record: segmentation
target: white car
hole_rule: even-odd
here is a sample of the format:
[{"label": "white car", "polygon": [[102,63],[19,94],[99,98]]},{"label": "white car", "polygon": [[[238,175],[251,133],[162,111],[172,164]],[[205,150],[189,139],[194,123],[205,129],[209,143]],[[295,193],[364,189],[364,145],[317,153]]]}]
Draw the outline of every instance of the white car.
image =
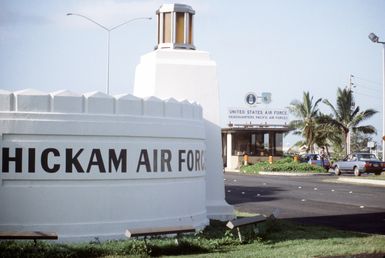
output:
[{"label": "white car", "polygon": [[333,168],[336,175],[339,175],[343,172],[353,172],[355,176],[359,176],[363,173],[374,173],[379,176],[385,169],[385,162],[381,162],[374,154],[366,153],[352,153],[342,160],[337,162],[333,163]]}]

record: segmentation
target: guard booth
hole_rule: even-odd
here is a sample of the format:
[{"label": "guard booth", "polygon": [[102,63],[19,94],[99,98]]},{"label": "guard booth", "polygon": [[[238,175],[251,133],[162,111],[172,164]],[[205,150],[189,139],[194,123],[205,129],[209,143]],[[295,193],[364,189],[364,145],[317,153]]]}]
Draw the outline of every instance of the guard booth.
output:
[{"label": "guard booth", "polygon": [[283,157],[283,138],[285,133],[289,132],[288,123],[288,111],[284,108],[280,108],[270,107],[271,97],[271,93],[263,93],[259,95],[250,92],[245,95],[245,102],[247,106],[243,107],[236,107],[228,108],[227,121],[228,119],[228,127],[221,129],[222,135],[222,157],[225,170],[232,170],[239,169],[241,165],[245,163],[244,156],[247,155],[246,163],[251,164],[261,161],[268,161],[270,156],[275,160]]},{"label": "guard booth", "polygon": [[222,129],[222,155],[225,169],[230,170],[235,169],[239,169],[240,165],[243,164],[243,157],[245,153],[248,157],[248,164],[254,164],[260,161],[267,161],[270,155],[275,159],[280,159],[283,155],[283,135],[289,131],[288,127],[250,127],[230,127]]}]

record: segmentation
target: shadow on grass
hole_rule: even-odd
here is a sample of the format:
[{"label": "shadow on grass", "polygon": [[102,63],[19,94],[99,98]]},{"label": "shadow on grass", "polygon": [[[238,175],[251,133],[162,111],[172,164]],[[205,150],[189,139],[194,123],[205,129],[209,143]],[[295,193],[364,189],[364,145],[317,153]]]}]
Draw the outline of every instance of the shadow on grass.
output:
[{"label": "shadow on grass", "polygon": [[294,218],[289,220],[294,222],[309,225],[320,225],[325,226],[332,227],[336,229],[358,232],[374,234],[380,234],[385,235],[385,212],[377,212],[375,213],[354,214],[342,215],[318,216],[314,217],[310,217]]},{"label": "shadow on grass", "polygon": [[36,246],[30,241],[4,241],[0,243],[0,257],[4,258],[33,257],[33,258],[48,257],[58,258],[65,257],[77,258],[84,257],[86,258],[91,257],[101,257],[110,253],[102,247],[94,244],[75,244],[73,245],[50,243],[43,241],[38,241]]},{"label": "shadow on grass", "polygon": [[362,233],[349,231],[337,230],[331,227],[312,225],[307,225],[287,220],[277,220],[269,227],[267,236],[263,239],[269,243],[276,243],[284,241],[303,240],[319,240],[335,238],[363,238],[368,236]]},{"label": "shadow on grass", "polygon": [[160,245],[153,245],[151,244],[148,246],[149,250],[148,255],[156,257],[166,255],[181,255],[194,254],[198,254],[209,253],[210,251],[209,249],[201,246],[197,244],[191,243],[189,241],[183,240],[181,241],[180,241],[179,245],[169,243],[169,244],[158,246]]}]

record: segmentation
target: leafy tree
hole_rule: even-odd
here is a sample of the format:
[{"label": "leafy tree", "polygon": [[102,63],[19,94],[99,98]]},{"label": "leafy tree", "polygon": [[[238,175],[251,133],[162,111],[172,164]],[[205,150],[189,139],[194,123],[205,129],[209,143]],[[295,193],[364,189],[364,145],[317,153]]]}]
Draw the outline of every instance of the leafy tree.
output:
[{"label": "leafy tree", "polygon": [[357,133],[352,134],[351,141],[351,148],[353,152],[364,151],[368,150],[368,142],[373,141],[373,139],[371,135],[369,134],[365,134],[361,132],[357,132]]},{"label": "leafy tree", "polygon": [[[332,145],[333,151],[333,155],[329,157],[331,157],[332,162],[343,159],[345,157],[346,157],[344,146],[341,144],[333,143]],[[343,141],[342,136],[340,132],[339,132],[338,136],[341,138],[341,142]]]},{"label": "leafy tree", "polygon": [[322,121],[320,121],[320,117],[326,116],[322,114],[319,115],[321,116],[317,118],[317,123],[318,121],[317,128],[315,138],[315,144],[318,146],[324,146],[326,149],[326,153],[330,158],[330,154],[329,149],[331,146],[335,151],[335,146],[341,146],[342,144],[342,138],[339,130],[336,128],[326,123],[322,123]]},{"label": "leafy tree", "polygon": [[301,135],[304,137],[307,148],[307,153],[309,150],[314,153],[314,144],[316,140],[317,126],[317,120],[319,113],[318,105],[323,100],[320,98],[313,102],[313,96],[310,97],[309,92],[304,92],[302,102],[295,100],[291,102],[288,108],[291,113],[299,119],[290,122],[289,127],[293,132],[293,134],[297,135]]},{"label": "leafy tree", "polygon": [[354,98],[351,90],[347,89],[342,89],[338,88],[337,93],[337,97],[336,106],[332,105],[326,98],[323,102],[332,109],[332,116],[328,116],[324,115],[320,116],[320,122],[339,129],[342,133],[344,142],[345,150],[346,155],[350,149],[348,145],[350,141],[350,132],[358,132],[366,134],[372,134],[377,132],[374,127],[370,125],[363,126],[359,126],[362,122],[368,119],[378,112],[370,108],[361,112],[359,106],[355,106]]}]

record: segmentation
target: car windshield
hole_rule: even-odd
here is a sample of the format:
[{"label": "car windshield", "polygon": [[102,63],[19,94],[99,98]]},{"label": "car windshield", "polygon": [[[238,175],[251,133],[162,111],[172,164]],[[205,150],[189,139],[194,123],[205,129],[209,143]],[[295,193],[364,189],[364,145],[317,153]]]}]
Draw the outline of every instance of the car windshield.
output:
[{"label": "car windshield", "polygon": [[305,161],[314,160],[320,160],[320,156],[317,154],[308,154],[301,156],[301,159]]},{"label": "car windshield", "polygon": [[373,154],[366,153],[364,154],[358,154],[358,159],[362,161],[369,161],[371,160],[378,161],[378,158]]}]

